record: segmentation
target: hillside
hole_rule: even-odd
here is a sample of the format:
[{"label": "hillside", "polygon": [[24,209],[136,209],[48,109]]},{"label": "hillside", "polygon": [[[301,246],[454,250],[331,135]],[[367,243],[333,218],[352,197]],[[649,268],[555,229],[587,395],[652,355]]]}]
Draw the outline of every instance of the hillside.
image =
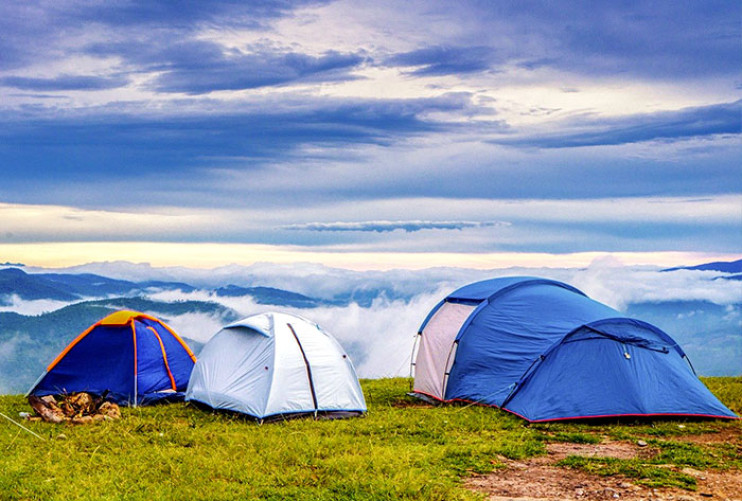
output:
[{"label": "hillside", "polygon": [[[542,497],[573,499],[613,499],[616,492],[621,499],[723,499],[742,490],[742,421],[681,421],[526,424],[523,420],[495,409],[473,406],[430,406],[405,395],[410,386],[407,379],[362,380],[370,412],[363,418],[333,421],[296,420],[262,425],[227,414],[213,414],[185,404],[123,410],[123,420],[79,427],[41,423],[26,423],[43,441],[4,420],[0,427],[0,490],[6,499],[97,499],[104,498],[224,500],[250,499],[353,500],[405,499],[440,500],[480,499],[479,492],[510,499]],[[728,406],[739,413],[742,408],[742,378],[712,378],[705,381]],[[14,417],[30,408],[20,396],[0,396],[0,413]]]}]

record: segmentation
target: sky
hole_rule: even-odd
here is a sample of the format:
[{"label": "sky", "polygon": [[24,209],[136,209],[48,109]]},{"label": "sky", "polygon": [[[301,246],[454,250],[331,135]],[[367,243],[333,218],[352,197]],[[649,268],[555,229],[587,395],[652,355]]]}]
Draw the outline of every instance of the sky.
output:
[{"label": "sky", "polygon": [[346,1],[222,1],[198,2],[10,0],[0,5],[0,261],[50,267],[120,260],[167,266],[213,267],[229,264],[306,262],[357,269],[419,268],[432,267],[584,266],[606,254],[629,264],[679,265],[742,257],[742,83],[741,14],[738,1],[636,2]]}]

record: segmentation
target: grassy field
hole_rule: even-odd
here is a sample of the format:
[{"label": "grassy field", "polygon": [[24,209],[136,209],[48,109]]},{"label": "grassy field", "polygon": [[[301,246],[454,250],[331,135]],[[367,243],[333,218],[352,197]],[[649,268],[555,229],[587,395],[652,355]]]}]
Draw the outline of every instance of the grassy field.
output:
[{"label": "grassy field", "polygon": [[[5,499],[277,499],[422,499],[441,500],[474,499],[482,497],[464,488],[462,482],[468,475],[490,471],[501,466],[499,458],[522,459],[544,453],[549,442],[595,443],[605,440],[635,441],[642,439],[661,452],[649,461],[568,457],[559,464],[565,468],[578,468],[600,475],[624,475],[646,485],[695,488],[694,478],[680,472],[683,466],[704,469],[742,468],[739,443],[715,442],[706,444],[683,440],[689,436],[712,433],[730,433],[738,439],[742,433],[742,422],[720,421],[580,424],[570,423],[531,425],[497,409],[477,407],[430,407],[404,395],[410,385],[406,378],[362,381],[369,408],[367,417],[335,421],[296,420],[262,425],[223,414],[212,414],[184,404],[123,410],[123,420],[83,426],[24,423],[46,440],[35,437],[3,419],[0,425],[0,498]],[[705,382],[733,411],[742,412],[742,378],[708,378]],[[0,412],[15,418],[29,407],[22,396],[4,396],[0,398]]]}]

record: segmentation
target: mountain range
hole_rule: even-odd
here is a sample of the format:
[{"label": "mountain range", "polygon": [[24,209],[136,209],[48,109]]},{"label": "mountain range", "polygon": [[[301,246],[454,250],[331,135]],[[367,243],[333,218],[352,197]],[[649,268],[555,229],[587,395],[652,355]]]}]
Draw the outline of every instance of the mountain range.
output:
[{"label": "mountain range", "polygon": [[[693,266],[668,268],[661,271],[669,272],[667,271],[688,270],[711,271],[716,271],[726,273],[738,274],[742,273],[742,260],[735,260],[737,261],[725,262],[714,262]],[[725,279],[730,277],[721,277]]]},{"label": "mountain range", "polygon": [[[39,300],[76,301],[91,298],[134,297],[162,291],[176,291],[187,293],[195,291],[196,287],[180,282],[151,281],[137,282],[114,279],[94,274],[64,274],[46,273],[30,274],[18,268],[0,269],[0,305],[10,305],[12,295],[24,301]],[[256,303],[287,306],[299,308],[312,308],[324,305],[338,305],[347,304],[347,300],[327,300],[309,297],[295,292],[269,287],[241,287],[234,284],[207,290],[213,294],[223,297],[251,297]]]}]

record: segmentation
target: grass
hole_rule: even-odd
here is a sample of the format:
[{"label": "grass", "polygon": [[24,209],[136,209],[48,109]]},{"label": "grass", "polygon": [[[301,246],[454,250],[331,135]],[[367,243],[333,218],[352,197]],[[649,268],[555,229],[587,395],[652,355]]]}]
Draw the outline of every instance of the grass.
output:
[{"label": "grass", "polygon": [[[0,490],[3,499],[247,499],[416,499],[439,500],[476,499],[480,496],[465,489],[461,481],[474,473],[485,473],[499,467],[498,456],[519,460],[545,453],[547,442],[597,443],[602,440],[646,440],[659,453],[649,461],[567,458],[561,465],[604,475],[621,474],[655,486],[672,485],[693,490],[695,480],[679,471],[684,466],[705,469],[742,468],[738,443],[692,444],[675,439],[685,434],[741,432],[740,422],[670,422],[627,424],[601,424],[563,423],[531,426],[510,414],[490,408],[422,405],[405,395],[409,384],[406,378],[362,381],[370,410],[367,417],[335,421],[296,420],[262,425],[224,414],[212,414],[184,404],[123,410],[123,420],[79,427],[26,422],[27,426],[47,440],[40,440],[4,420],[0,426]],[[710,385],[731,408],[742,408],[742,378],[713,378]],[[0,398],[0,412],[12,417],[30,408],[21,396],[4,396]]]}]

